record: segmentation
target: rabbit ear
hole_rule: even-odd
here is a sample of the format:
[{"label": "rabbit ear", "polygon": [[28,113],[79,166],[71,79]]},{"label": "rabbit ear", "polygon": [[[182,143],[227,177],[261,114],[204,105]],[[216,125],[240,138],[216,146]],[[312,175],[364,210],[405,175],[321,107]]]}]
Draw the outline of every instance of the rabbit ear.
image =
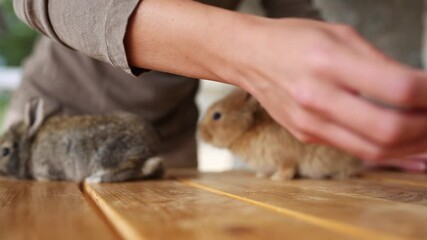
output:
[{"label": "rabbit ear", "polygon": [[34,136],[34,135],[42,124],[44,120],[44,101],[41,99],[37,99],[36,101],[32,101],[26,104],[25,107],[25,117],[24,122],[28,130],[28,136],[30,137]]}]

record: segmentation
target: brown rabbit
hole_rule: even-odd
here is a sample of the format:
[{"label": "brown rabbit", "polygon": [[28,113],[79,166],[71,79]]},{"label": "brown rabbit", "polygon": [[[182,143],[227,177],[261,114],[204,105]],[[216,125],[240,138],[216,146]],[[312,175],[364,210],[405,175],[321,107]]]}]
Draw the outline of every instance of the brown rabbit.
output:
[{"label": "brown rabbit", "polygon": [[39,101],[26,104],[25,120],[10,127],[0,139],[0,176],[20,178],[33,178],[39,180],[65,180],[77,182],[104,182],[121,181],[151,177],[160,177],[163,173],[163,167],[161,159],[156,157],[159,142],[159,138],[154,128],[147,122],[132,114],[122,113],[107,115],[95,115],[64,117],[52,117],[44,122],[43,101]]},{"label": "brown rabbit", "polygon": [[304,177],[319,179],[328,177],[335,178],[345,178],[356,174],[361,166],[361,161],[352,156],[333,148],[327,146],[303,143],[298,140],[276,122],[256,100],[247,93],[239,89],[212,105],[202,119],[199,128],[200,137],[206,142],[220,148],[227,148],[256,170],[258,177],[269,176],[274,180],[292,179],[297,175]]}]

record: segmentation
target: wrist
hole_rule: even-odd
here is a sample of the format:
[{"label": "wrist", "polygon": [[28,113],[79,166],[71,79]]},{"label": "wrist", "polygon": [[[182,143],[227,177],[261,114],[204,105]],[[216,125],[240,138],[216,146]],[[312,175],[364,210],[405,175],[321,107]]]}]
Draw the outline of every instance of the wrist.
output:
[{"label": "wrist", "polygon": [[254,48],[257,44],[259,38],[266,38],[262,35],[263,24],[271,19],[231,11],[205,5],[205,16],[198,19],[198,23],[193,26],[194,33],[188,43],[194,47],[188,53],[188,57],[196,65],[196,69],[201,69],[203,72],[196,76],[200,78],[212,80],[239,86],[245,88],[248,83],[246,76],[246,71],[253,66],[252,63],[257,62],[250,59],[255,57],[256,51]]},{"label": "wrist", "polygon": [[221,76],[224,82],[228,82],[238,86],[248,91],[253,94],[262,85],[267,84],[266,82],[260,82],[260,79],[264,79],[260,71],[263,71],[262,66],[266,64],[267,59],[264,58],[266,49],[270,49],[267,51],[274,51],[269,44],[268,38],[271,36],[268,33],[268,26],[271,25],[271,21],[276,21],[271,19],[249,15],[241,14],[236,15],[235,28],[230,35],[230,41],[227,41],[227,50],[224,56],[228,61],[226,65],[226,69],[223,67]]},{"label": "wrist", "polygon": [[224,19],[225,32],[219,36],[215,36],[222,45],[218,47],[219,51],[216,55],[217,59],[217,63],[212,65],[212,71],[217,78],[216,80],[223,82],[228,83],[247,89],[252,87],[252,83],[251,72],[256,68],[257,50],[255,49],[259,49],[259,43],[264,41],[265,36],[262,32],[263,24],[270,19],[245,14],[235,13],[231,13],[228,19]]}]

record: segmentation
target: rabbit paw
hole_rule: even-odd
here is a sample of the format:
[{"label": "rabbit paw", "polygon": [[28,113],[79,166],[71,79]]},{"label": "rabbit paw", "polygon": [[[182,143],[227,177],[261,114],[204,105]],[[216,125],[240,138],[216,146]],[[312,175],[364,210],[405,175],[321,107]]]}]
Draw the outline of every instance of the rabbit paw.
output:
[{"label": "rabbit paw", "polygon": [[47,182],[52,180],[46,177],[35,177],[36,180],[42,182]]},{"label": "rabbit paw", "polygon": [[89,177],[85,179],[85,183],[95,184],[97,183],[101,183],[102,179],[102,177],[100,176],[93,176]]},{"label": "rabbit paw", "polygon": [[103,176],[109,172],[106,171],[101,171],[97,172],[97,173],[86,178],[85,178],[84,182],[87,183],[99,183],[103,182]]},{"label": "rabbit paw", "polygon": [[274,181],[281,181],[293,179],[295,175],[295,169],[291,168],[288,169],[282,170],[280,170],[276,171],[271,177],[270,179]]},{"label": "rabbit paw", "polygon": [[130,168],[122,168],[124,169],[106,170],[102,170],[86,178],[85,181],[87,183],[92,183],[111,182],[119,182],[133,180],[142,178],[140,171],[138,169]]},{"label": "rabbit paw", "polygon": [[142,172],[142,176],[148,178],[156,178],[160,177],[164,174],[163,159],[160,157],[154,157],[147,160],[141,170]]}]

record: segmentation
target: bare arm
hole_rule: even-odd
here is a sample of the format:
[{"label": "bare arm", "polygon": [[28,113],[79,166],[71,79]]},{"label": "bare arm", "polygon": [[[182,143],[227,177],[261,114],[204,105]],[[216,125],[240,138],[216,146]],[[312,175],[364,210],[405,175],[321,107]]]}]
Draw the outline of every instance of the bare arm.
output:
[{"label": "bare arm", "polygon": [[126,40],[128,55],[131,65],[199,78],[204,78],[238,85],[249,91],[263,104],[276,120],[286,127],[302,141],[330,143],[357,155],[369,159],[381,159],[420,152],[427,146],[427,115],[423,113],[411,113],[389,108],[375,104],[358,96],[362,94],[388,104],[410,108],[427,108],[427,74],[400,64],[376,50],[349,27],[299,19],[274,20],[235,13],[200,4],[192,1],[144,0],[139,6],[131,20]]},{"label": "bare arm", "polygon": [[187,76],[214,80],[239,85],[238,79],[233,79],[233,74],[229,71],[237,71],[235,59],[242,47],[240,39],[242,31],[249,28],[255,17],[241,14],[187,0],[170,1],[166,0],[145,0],[140,3],[130,21],[125,42],[127,47],[127,52],[130,65]]}]

